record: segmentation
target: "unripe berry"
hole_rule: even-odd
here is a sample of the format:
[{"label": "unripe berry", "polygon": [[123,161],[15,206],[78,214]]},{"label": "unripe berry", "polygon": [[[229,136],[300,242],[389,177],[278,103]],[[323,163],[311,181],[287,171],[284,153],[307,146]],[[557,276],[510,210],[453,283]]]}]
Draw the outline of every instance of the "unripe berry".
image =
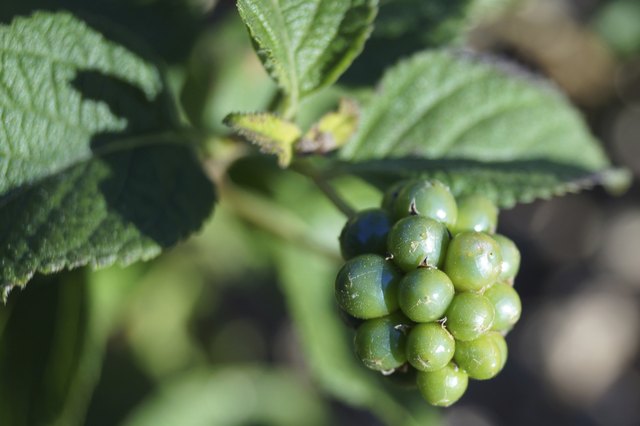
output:
[{"label": "unripe berry", "polygon": [[485,291],[484,296],[490,300],[495,310],[495,317],[492,330],[505,332],[510,330],[520,318],[522,308],[520,299],[514,288],[506,284],[501,283],[497,283]]},{"label": "unripe berry", "polygon": [[448,407],[460,399],[467,389],[468,383],[468,377],[466,373],[453,363],[450,363],[442,369],[432,372],[418,372],[417,383],[419,390],[426,401],[430,404],[435,406]]},{"label": "unripe berry", "polygon": [[390,230],[387,243],[388,252],[392,255],[394,263],[404,271],[410,271],[420,266],[428,266],[437,267],[442,266],[449,240],[448,231],[443,224],[432,219],[421,216],[409,216],[398,221]]},{"label": "unripe berry", "polygon": [[457,291],[479,291],[493,284],[497,279],[500,272],[501,257],[499,244],[490,236],[483,233],[469,231],[460,233],[453,237],[448,247],[444,266],[444,270],[450,278]]},{"label": "unripe berry", "polygon": [[394,212],[396,218],[400,218],[415,214],[431,218],[443,223],[447,226],[451,226],[455,224],[457,217],[457,207],[455,199],[447,187],[438,181],[429,181],[420,180],[409,183],[401,189],[394,204]]},{"label": "unripe berry", "polygon": [[498,279],[503,282],[513,284],[513,281],[519,270],[521,258],[520,252],[514,242],[508,238],[500,234],[495,234],[493,237],[500,247],[501,256],[500,273]]},{"label": "unripe berry", "polygon": [[402,315],[396,314],[392,315],[365,321],[356,331],[355,342],[356,353],[366,367],[378,371],[390,371],[399,367],[406,362],[406,340],[405,329],[407,326],[407,321]]},{"label": "unripe berry", "polygon": [[501,359],[501,364],[499,368],[500,372],[504,367],[508,358],[508,347],[505,339],[501,333],[492,331],[486,334],[491,337],[498,346],[500,351]]},{"label": "unripe berry", "polygon": [[493,324],[495,313],[494,309],[490,301],[482,295],[473,293],[458,293],[453,299],[446,313],[446,326],[451,333],[457,340],[466,341],[475,339],[490,330]]},{"label": "unripe berry", "polygon": [[398,285],[398,304],[405,315],[413,321],[418,322],[431,322],[442,318],[452,299],[455,292],[454,287],[447,275],[443,272],[439,270],[431,268],[418,268],[406,274],[400,281]]},{"label": "unripe berry", "polygon": [[410,181],[405,180],[396,183],[392,185],[385,191],[381,204],[381,208],[388,212],[392,217],[394,214],[394,205],[399,193],[403,187],[407,185]]},{"label": "unripe berry", "polygon": [[482,195],[468,195],[457,200],[458,208],[457,220],[454,226],[450,228],[453,235],[465,231],[485,232],[491,234],[495,233],[498,220],[498,208],[490,199]]},{"label": "unripe berry", "polygon": [[447,330],[440,324],[435,322],[418,324],[412,328],[407,338],[406,351],[407,359],[410,364],[418,370],[423,371],[435,371],[441,369],[447,365],[453,357],[455,349],[455,340]]},{"label": "unripe berry", "polygon": [[377,255],[367,254],[358,256],[346,262],[338,273],[335,283],[335,295],[340,308],[353,317],[364,319],[369,319],[384,316],[398,309],[397,296],[397,285],[401,275],[392,263]]},{"label": "unripe berry", "polygon": [[388,213],[381,209],[370,209],[359,212],[346,223],[339,237],[341,251],[343,259],[348,260],[358,255],[370,253],[373,254],[385,255],[387,250],[386,245],[388,235],[391,225],[391,219]]},{"label": "unripe berry", "polygon": [[457,341],[456,345],[454,359],[457,365],[465,371],[471,379],[484,380],[492,378],[498,374],[504,364],[502,350],[496,337],[488,333],[470,341]]}]

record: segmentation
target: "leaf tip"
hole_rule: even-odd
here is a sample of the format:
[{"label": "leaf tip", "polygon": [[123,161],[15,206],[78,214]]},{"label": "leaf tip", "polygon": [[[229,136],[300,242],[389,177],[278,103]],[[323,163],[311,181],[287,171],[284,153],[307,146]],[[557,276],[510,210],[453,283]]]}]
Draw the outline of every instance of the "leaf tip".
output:
[{"label": "leaf tip", "polygon": [[623,168],[611,168],[602,173],[601,181],[603,186],[611,195],[618,196],[623,195],[631,186],[633,179],[632,173],[629,169]]},{"label": "leaf tip", "polygon": [[279,165],[284,168],[290,164],[293,154],[293,147],[301,136],[301,130],[295,124],[276,115],[269,113],[242,113],[237,112],[228,114],[223,120],[223,123],[242,136],[260,148],[262,152],[270,154],[277,154]]},{"label": "leaf tip", "polygon": [[349,141],[356,131],[359,123],[360,111],[358,104],[353,99],[342,98],[337,111],[332,111],[324,115],[299,141],[296,145],[296,151],[303,153],[309,153],[324,154],[328,152],[342,147]]},{"label": "leaf tip", "polygon": [[8,300],[9,294],[14,287],[13,285],[3,285],[1,289],[1,294],[2,302],[5,306],[6,305]]}]

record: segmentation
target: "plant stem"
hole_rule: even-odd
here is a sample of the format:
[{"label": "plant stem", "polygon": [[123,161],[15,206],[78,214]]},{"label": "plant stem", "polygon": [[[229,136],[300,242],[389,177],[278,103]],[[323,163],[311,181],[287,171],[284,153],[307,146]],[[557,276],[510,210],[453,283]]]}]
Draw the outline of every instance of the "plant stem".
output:
[{"label": "plant stem", "polygon": [[201,139],[203,138],[203,134],[193,129],[180,129],[178,130],[147,134],[138,136],[124,137],[109,142],[102,146],[95,148],[92,153],[93,156],[104,156],[123,151],[131,150],[137,148],[159,145],[177,145],[198,147]]},{"label": "plant stem", "polygon": [[308,225],[300,218],[288,210],[272,202],[266,198],[240,188],[235,185],[226,177],[217,182],[221,201],[226,203],[239,217],[269,233],[285,241],[315,252],[335,261],[339,261],[341,257],[335,248],[329,246],[313,238]]},{"label": "plant stem", "polygon": [[287,94],[280,90],[275,94],[275,95],[271,102],[269,107],[269,111],[274,111],[281,115],[285,119],[294,122],[298,111],[298,96],[294,94]]},{"label": "plant stem", "polygon": [[323,177],[319,170],[316,169],[309,161],[299,160],[292,164],[291,168],[301,174],[311,179],[321,192],[326,196],[328,200],[332,202],[336,208],[344,214],[348,218],[352,217],[357,213],[337,192]]}]

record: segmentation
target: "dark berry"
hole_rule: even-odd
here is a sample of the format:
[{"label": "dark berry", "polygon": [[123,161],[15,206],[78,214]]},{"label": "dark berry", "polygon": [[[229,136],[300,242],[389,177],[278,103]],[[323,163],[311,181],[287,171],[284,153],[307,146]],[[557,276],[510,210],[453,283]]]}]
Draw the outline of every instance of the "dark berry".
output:
[{"label": "dark berry", "polygon": [[392,263],[377,255],[368,254],[358,256],[346,262],[338,273],[335,283],[335,294],[340,308],[353,317],[364,319],[377,318],[388,314],[398,309],[397,296],[397,285],[401,275]]},{"label": "dark berry", "polygon": [[370,253],[373,254],[385,255],[387,250],[386,248],[387,238],[391,225],[391,219],[388,213],[381,209],[370,209],[359,212],[346,223],[341,233],[339,238],[342,257],[346,260],[350,259],[358,255]]}]

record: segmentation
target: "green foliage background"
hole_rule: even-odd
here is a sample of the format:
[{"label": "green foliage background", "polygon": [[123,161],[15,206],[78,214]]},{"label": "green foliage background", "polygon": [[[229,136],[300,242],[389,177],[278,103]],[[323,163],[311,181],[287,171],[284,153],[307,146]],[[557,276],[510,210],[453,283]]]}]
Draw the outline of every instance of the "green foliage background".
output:
[{"label": "green foliage background", "polygon": [[[609,166],[605,150],[616,152],[609,139],[603,151],[569,100],[532,74],[450,50],[473,42],[472,29],[505,15],[512,1],[380,1],[374,28],[375,1],[351,1],[353,26],[338,29],[347,39],[355,34],[360,42],[345,49],[333,39],[338,59],[309,42],[270,53],[258,36],[252,47],[245,24],[254,25],[245,11],[268,2],[240,0],[245,23],[231,2],[210,0],[86,1],[5,0],[0,8],[0,40],[10,40],[8,28],[36,11],[68,11],[86,23],[74,44],[89,47],[97,55],[126,55],[129,69],[67,57],[68,70],[45,58],[26,64],[36,70],[52,66],[59,73],[53,84],[39,82],[37,72],[11,75],[12,50],[0,43],[4,78],[14,83],[1,90],[0,107],[12,112],[10,101],[37,104],[38,95],[62,96],[64,107],[44,102],[40,135],[66,135],[63,139],[34,138],[34,128],[6,125],[49,168],[36,168],[31,161],[0,182],[1,283],[23,284],[35,273],[28,287],[14,290],[0,311],[0,425],[267,425],[386,424],[391,425],[466,424],[454,416],[481,405],[480,413],[497,424],[527,424],[526,398],[537,404],[533,410],[553,423],[591,415],[585,407],[557,396],[546,402],[544,380],[527,371],[527,356],[515,349],[508,367],[496,384],[479,383],[461,408],[443,412],[429,408],[417,394],[368,371],[357,362],[351,350],[352,332],[343,324],[334,305],[332,284],[339,262],[337,238],[345,218],[308,177],[325,179],[357,209],[377,205],[387,184],[409,176],[432,176],[447,182],[457,194],[482,191],[505,207],[588,188],[597,183],[613,183],[620,174]],[[306,130],[346,95],[361,103],[361,128],[336,157],[302,159],[289,170],[281,170],[274,159],[237,140],[222,123],[227,113],[275,109]],[[541,208],[541,203],[503,213],[503,231],[523,246],[524,325],[554,292],[534,287],[563,269],[581,269],[570,276],[577,282],[599,251],[567,259],[544,253],[527,222]],[[605,2],[581,23],[602,35],[618,64],[632,69],[640,51],[633,26],[623,27],[630,1]],[[602,191],[591,196],[600,215],[637,207],[637,183],[628,198],[615,205]],[[94,271],[87,268],[45,276],[66,266],[125,264],[155,256],[199,229],[194,237],[148,262]],[[622,113],[628,107],[614,98],[602,101],[590,116]],[[69,131],[64,120],[73,105],[90,113]],[[300,53],[287,69],[273,68],[292,51]],[[121,152],[99,151],[113,143],[136,146]],[[213,189],[204,173],[215,176],[217,170],[228,170]],[[45,124],[52,110],[61,129],[57,133]],[[513,336],[514,348],[526,348],[524,332]],[[44,229],[23,241],[38,217]],[[514,408],[496,408],[505,396],[514,396]],[[552,242],[574,241],[575,235],[554,236]],[[135,179],[119,181],[127,170],[136,170]],[[638,163],[620,156],[615,159],[635,168]],[[98,228],[103,235],[98,239],[84,239]],[[41,91],[24,94],[29,82]],[[308,79],[290,79],[291,69]],[[589,223],[575,233],[594,231]],[[556,210],[557,220],[573,221]],[[114,210],[113,197],[125,200]],[[97,33],[105,37],[88,46]],[[489,141],[478,149],[472,141]],[[197,155],[186,149],[196,143]]]}]

